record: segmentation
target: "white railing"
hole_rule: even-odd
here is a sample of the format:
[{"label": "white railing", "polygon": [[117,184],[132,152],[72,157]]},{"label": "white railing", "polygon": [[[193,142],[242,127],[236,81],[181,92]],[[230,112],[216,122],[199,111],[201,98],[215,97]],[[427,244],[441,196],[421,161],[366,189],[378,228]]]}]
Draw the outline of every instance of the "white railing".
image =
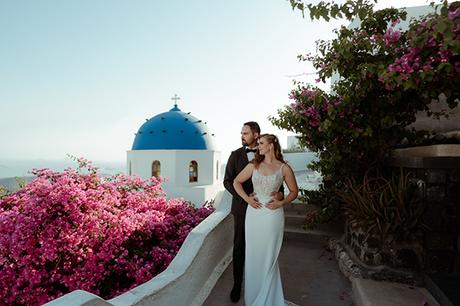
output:
[{"label": "white railing", "polygon": [[149,281],[136,287],[121,295],[106,301],[98,296],[82,290],[76,290],[46,304],[46,306],[94,306],[113,305],[118,306],[139,305],[185,305],[202,305],[217,281],[230,262],[233,243],[233,221],[230,213],[231,201],[231,195],[226,191],[222,191],[217,194],[215,201],[216,210],[189,233],[178,253],[166,270],[156,276]]}]

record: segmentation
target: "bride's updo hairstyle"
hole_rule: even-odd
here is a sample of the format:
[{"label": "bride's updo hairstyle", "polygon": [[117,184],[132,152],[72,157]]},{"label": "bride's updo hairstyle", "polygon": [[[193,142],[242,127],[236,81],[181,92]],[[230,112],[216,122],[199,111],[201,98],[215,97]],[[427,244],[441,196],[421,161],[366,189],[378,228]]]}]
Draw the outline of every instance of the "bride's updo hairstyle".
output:
[{"label": "bride's updo hairstyle", "polygon": [[[264,138],[269,144],[273,144],[274,151],[274,155],[276,159],[284,163],[286,163],[284,160],[282,153],[281,147],[278,139],[276,135],[270,134],[263,134],[258,138],[260,139]],[[260,155],[259,150],[257,150],[254,158],[251,163],[254,163],[255,168],[258,168],[260,164],[264,159],[266,155]]]}]

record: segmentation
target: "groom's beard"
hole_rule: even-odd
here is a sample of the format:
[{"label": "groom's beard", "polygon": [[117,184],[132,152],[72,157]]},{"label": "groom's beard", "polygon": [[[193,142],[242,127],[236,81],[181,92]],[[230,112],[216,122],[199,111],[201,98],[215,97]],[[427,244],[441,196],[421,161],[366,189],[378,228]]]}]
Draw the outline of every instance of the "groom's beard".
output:
[{"label": "groom's beard", "polygon": [[253,147],[257,146],[257,143],[255,142],[251,143],[253,144],[248,144],[248,142],[243,139],[240,141],[242,141],[242,145],[245,146],[253,148]]}]

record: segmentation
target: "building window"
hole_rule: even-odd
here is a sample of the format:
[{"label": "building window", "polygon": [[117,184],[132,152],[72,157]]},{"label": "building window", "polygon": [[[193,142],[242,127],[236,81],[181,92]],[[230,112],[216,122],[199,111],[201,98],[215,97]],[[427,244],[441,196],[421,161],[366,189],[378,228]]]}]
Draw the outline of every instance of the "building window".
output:
[{"label": "building window", "polygon": [[152,167],[152,176],[156,177],[157,179],[161,174],[161,166],[160,161],[156,160],[154,162],[153,160]]},{"label": "building window", "polygon": [[189,167],[189,182],[197,182],[198,180],[198,166],[197,162],[193,160],[193,161],[190,162]]},{"label": "building window", "polygon": [[128,175],[132,175],[132,163],[130,160],[129,163]]},{"label": "building window", "polygon": [[220,179],[219,178],[219,161],[216,161],[216,180]]}]

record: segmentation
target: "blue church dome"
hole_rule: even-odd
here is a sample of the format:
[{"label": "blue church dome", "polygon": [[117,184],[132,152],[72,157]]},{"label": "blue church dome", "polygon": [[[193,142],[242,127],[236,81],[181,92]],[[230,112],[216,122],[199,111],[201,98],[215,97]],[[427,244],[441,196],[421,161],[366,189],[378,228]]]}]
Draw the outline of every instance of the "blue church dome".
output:
[{"label": "blue church dome", "polygon": [[175,103],[173,108],[167,112],[159,114],[149,119],[141,126],[136,134],[131,150],[214,150],[214,146],[213,142],[214,134],[211,134],[207,127],[206,123],[187,113],[182,112]]}]

